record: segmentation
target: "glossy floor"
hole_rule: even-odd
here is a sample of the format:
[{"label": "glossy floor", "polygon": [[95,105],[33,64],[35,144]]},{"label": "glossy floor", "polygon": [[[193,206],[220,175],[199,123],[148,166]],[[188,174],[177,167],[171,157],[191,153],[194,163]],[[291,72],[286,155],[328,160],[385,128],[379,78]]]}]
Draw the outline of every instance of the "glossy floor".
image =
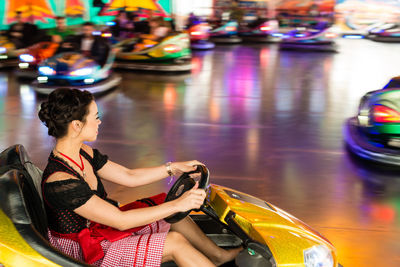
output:
[{"label": "glossy floor", "polygon": [[[191,74],[169,75],[123,72],[123,83],[115,90],[97,99],[102,121],[98,138],[92,145],[110,156],[112,160],[130,167],[151,166],[169,161],[197,159],[205,163],[210,169],[212,182],[230,187],[262,198],[288,211],[322,233],[336,246],[341,263],[346,267],[400,266],[400,178],[395,172],[378,169],[353,160],[344,149],[342,133],[344,119],[355,115],[360,97],[367,91],[381,88],[392,77],[400,74],[400,45],[377,43],[366,40],[343,40],[339,41],[339,53],[324,53],[280,51],[276,45],[259,44],[219,46],[214,50],[195,53],[193,59],[194,68]],[[17,81],[11,71],[0,72],[0,149],[19,143],[23,144],[37,165],[43,168],[54,143],[37,117],[37,109],[42,99],[36,95],[29,85]],[[126,189],[106,182],[111,197],[123,202],[168,189],[167,180],[138,189]]]}]

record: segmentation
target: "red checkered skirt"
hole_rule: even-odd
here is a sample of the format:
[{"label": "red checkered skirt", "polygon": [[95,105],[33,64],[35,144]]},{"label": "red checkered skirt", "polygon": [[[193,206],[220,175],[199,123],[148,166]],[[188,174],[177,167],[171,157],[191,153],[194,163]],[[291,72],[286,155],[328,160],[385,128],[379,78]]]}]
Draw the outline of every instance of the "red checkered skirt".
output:
[{"label": "red checkered skirt", "polygon": [[[170,224],[162,220],[153,223],[132,234],[132,235],[113,242],[104,239],[100,244],[104,252],[104,257],[93,264],[95,266],[122,266],[147,267],[160,266],[166,237],[170,228]],[[83,261],[83,256],[81,248],[78,242],[73,240],[54,236],[49,230],[48,233],[49,241],[54,247],[68,255],[79,260]]]}]

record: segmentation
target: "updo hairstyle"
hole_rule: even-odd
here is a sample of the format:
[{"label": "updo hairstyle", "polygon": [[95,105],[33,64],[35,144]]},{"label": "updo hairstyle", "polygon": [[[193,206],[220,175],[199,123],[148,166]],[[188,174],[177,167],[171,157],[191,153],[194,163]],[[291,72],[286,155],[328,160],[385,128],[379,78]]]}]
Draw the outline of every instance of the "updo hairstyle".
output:
[{"label": "updo hairstyle", "polygon": [[56,138],[63,138],[67,133],[69,123],[74,120],[78,120],[84,123],[86,120],[86,116],[89,112],[89,105],[94,99],[93,95],[87,91],[82,91],[77,89],[59,88],[50,93],[47,100],[41,104],[39,113],[38,114],[39,118],[45,125],[48,129],[48,134]]}]

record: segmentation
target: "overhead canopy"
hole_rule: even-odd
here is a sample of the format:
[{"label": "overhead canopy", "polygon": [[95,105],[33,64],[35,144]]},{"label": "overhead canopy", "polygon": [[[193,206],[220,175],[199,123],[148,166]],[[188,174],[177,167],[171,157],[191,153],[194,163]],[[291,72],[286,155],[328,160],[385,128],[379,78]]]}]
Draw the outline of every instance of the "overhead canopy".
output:
[{"label": "overhead canopy", "polygon": [[106,15],[114,14],[120,11],[133,12],[140,11],[144,13],[152,12],[155,15],[161,15],[165,17],[166,13],[162,6],[158,3],[160,1],[156,0],[112,0],[108,5],[107,9],[102,13]]},{"label": "overhead canopy", "polygon": [[82,0],[66,0],[65,15],[71,17],[81,17],[83,16],[85,12],[85,8],[81,1]]},{"label": "overhead canopy", "polygon": [[21,12],[22,17],[26,20],[33,22],[37,21],[45,22],[47,18],[53,18],[54,14],[47,1],[45,0],[7,0],[6,3],[6,23],[10,23],[15,21],[16,12]]}]

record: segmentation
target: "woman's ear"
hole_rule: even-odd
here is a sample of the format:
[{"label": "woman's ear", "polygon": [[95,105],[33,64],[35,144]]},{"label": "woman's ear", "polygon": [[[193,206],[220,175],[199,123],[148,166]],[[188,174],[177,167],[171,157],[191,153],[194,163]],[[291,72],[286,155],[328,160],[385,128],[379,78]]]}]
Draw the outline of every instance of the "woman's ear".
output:
[{"label": "woman's ear", "polygon": [[73,127],[74,131],[79,132],[82,130],[83,123],[81,121],[77,120],[73,120],[71,123],[72,127]]}]

